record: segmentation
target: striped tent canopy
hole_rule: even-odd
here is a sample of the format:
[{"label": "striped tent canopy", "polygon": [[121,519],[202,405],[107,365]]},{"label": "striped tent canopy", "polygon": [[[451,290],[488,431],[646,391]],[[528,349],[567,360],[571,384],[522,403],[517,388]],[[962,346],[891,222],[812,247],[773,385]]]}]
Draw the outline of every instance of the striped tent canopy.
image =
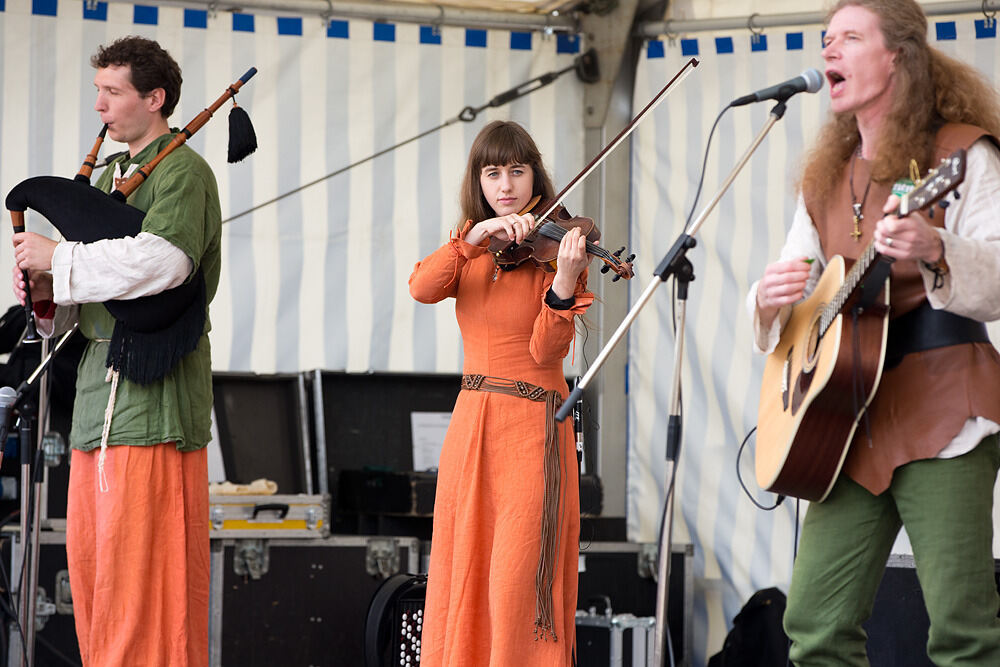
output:
[{"label": "striped tent canopy", "polygon": [[[252,117],[260,145],[254,156],[236,165],[226,165],[227,122],[215,118],[188,142],[212,164],[219,183],[224,219],[224,274],[213,308],[213,367],[219,371],[291,372],[318,367],[331,370],[457,372],[461,367],[459,336],[451,308],[416,305],[408,295],[407,280],[414,263],[445,241],[458,222],[458,186],[472,139],[486,121],[512,119],[530,128],[556,184],[564,183],[582,167],[582,85],[571,72],[550,85],[505,106],[481,112],[472,123],[455,120],[465,106],[481,107],[497,94],[544,73],[569,67],[581,50],[579,36],[278,16],[75,0],[0,0],[0,155],[0,189],[4,192],[28,176],[75,174],[99,130],[89,60],[98,45],[132,33],[156,39],[180,62],[184,78],[182,97],[171,123],[182,127],[252,65],[260,71],[236,96]],[[330,179],[325,176],[451,120],[445,128]],[[322,182],[247,215],[232,217],[317,179]],[[53,233],[47,222],[35,215],[27,223],[30,230]],[[0,241],[0,262],[12,263],[11,244]],[[125,149],[108,141],[103,153]]]}]

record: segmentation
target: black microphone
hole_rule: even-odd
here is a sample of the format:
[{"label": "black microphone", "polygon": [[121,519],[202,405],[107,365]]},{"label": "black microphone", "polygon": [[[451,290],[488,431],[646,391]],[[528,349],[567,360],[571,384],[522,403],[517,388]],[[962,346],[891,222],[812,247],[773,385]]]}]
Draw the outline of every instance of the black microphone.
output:
[{"label": "black microphone", "polygon": [[94,168],[95,169],[101,168],[105,167],[113,161],[122,156],[128,154],[128,151],[121,151],[108,155],[95,163]]},{"label": "black microphone", "polygon": [[[579,398],[575,403],[572,411],[573,415],[574,423],[575,440],[577,452],[578,462],[580,465],[580,474],[586,474],[586,462],[584,456],[583,412],[583,397],[581,393]],[[579,382],[579,378],[577,378],[577,387]]]},{"label": "black microphone", "polygon": [[739,98],[730,103],[730,107],[740,106],[766,100],[775,100],[783,102],[795,94],[802,92],[816,93],[823,87],[823,76],[814,68],[809,68],[797,77],[773,86]]},{"label": "black microphone", "polygon": [[10,412],[17,398],[17,393],[11,386],[0,387],[0,459],[3,454],[3,449],[6,443],[9,428]]}]

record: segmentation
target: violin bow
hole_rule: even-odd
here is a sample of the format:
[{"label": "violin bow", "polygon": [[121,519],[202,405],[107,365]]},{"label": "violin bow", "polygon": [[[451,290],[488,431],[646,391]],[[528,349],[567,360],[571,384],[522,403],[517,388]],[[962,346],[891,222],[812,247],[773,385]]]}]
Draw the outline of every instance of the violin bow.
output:
[{"label": "violin bow", "polygon": [[599,166],[603,163],[607,156],[625,140],[645,117],[656,108],[673,88],[675,83],[679,84],[688,76],[699,63],[698,59],[692,57],[681,68],[660,90],[644,108],[621,130],[619,134],[600,151],[583,170],[576,175],[555,197],[547,210],[541,215],[537,217],[535,221],[543,221],[572,193],[575,188]]}]

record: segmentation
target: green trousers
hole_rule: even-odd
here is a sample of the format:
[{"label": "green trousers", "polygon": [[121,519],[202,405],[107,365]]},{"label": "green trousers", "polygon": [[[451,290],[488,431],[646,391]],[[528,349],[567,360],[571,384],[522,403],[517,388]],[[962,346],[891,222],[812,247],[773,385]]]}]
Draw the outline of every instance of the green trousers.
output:
[{"label": "green trousers", "polygon": [[986,438],[971,452],[956,458],[915,461],[896,469],[890,489],[876,497],[845,475],[841,475],[825,502],[811,504],[805,518],[783,624],[792,643],[790,656],[796,667],[868,665],[863,622],[870,617],[874,600],[890,551],[901,526],[906,528],[913,550],[915,565],[930,620],[927,656],[939,667],[1000,665],[1000,602],[994,577],[992,504],[994,485],[1000,463],[1000,446],[996,435]]}]

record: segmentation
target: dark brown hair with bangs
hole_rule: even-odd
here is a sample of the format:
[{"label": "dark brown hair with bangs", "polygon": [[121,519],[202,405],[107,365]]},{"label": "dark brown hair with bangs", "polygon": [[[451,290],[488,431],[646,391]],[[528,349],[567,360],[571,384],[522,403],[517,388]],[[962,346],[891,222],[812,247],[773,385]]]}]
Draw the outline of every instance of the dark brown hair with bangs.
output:
[{"label": "dark brown hair with bangs", "polygon": [[[896,53],[892,107],[882,125],[873,166],[873,179],[884,184],[906,176],[910,158],[916,159],[922,173],[931,166],[936,130],[946,122],[975,124],[1000,137],[1000,100],[995,89],[976,69],[944,54],[926,43],[927,19],[920,5],[913,0],[839,0],[827,14],[827,24],[837,11],[847,6],[859,6],[876,14],[886,48]],[[816,142],[807,156],[800,188],[816,206],[823,206],[838,180],[830,174],[840,174],[861,141],[853,113],[834,114],[822,129]]]},{"label": "dark brown hair with bangs", "polygon": [[495,212],[484,197],[480,183],[480,173],[485,166],[505,166],[513,164],[523,164],[531,167],[533,174],[533,194],[549,199],[554,198],[554,190],[550,179],[544,168],[539,150],[527,131],[517,123],[508,121],[493,121],[485,126],[473,141],[460,193],[461,218],[457,224],[460,230],[469,219],[474,223],[494,217]]}]

